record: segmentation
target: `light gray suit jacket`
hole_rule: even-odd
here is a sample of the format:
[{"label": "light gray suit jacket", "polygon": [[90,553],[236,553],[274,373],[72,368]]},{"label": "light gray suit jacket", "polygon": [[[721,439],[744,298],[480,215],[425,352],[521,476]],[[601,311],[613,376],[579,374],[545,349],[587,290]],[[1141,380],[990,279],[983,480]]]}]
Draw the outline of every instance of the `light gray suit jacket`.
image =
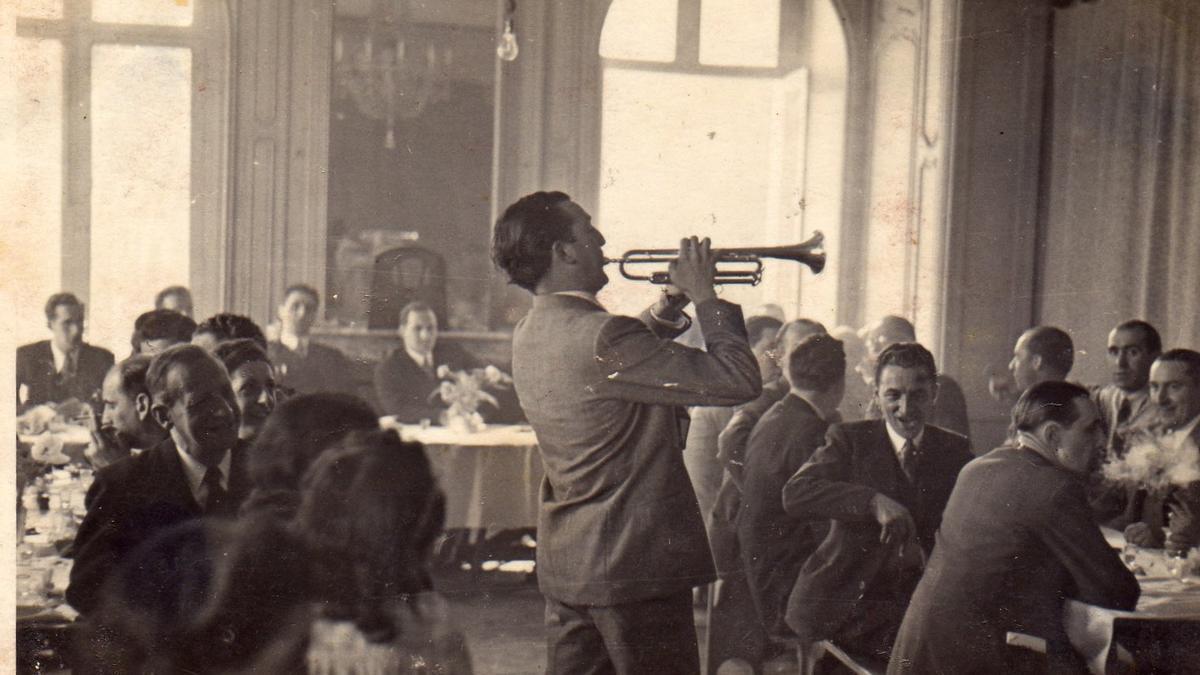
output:
[{"label": "light gray suit jacket", "polygon": [[537,558],[539,583],[544,594],[565,604],[611,605],[661,597],[713,580],[714,569],[699,508],[682,459],[681,405],[737,405],[757,396],[762,386],[757,364],[749,348],[740,307],[715,299],[695,307],[708,352],[671,342],[677,332],[643,314],[642,320],[609,314],[600,306],[578,297],[540,294],[514,332],[513,375],[516,392],[538,439],[546,475],[542,487]]}]

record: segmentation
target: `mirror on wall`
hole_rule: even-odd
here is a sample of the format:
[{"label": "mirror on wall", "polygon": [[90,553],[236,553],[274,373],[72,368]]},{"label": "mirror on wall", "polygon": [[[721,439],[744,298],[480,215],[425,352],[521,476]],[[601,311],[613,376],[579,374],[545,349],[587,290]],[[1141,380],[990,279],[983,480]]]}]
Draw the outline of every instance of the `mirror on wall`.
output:
[{"label": "mirror on wall", "polygon": [[327,321],[349,328],[395,329],[402,305],[419,298],[433,306],[443,328],[466,331],[487,329],[488,268],[492,185],[497,6],[494,0],[443,0],[434,4],[412,0],[338,0],[334,20],[329,162]]}]

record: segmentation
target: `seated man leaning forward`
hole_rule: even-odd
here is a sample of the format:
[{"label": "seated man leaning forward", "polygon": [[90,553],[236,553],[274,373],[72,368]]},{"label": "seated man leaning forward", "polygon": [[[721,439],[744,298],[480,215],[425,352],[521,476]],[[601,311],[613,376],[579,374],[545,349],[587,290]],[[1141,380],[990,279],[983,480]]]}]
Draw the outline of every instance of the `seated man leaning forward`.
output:
[{"label": "seated man leaning forward", "polygon": [[95,609],[101,587],[108,576],[138,546],[156,534],[176,524],[198,517],[233,517],[249,489],[244,470],[244,452],[238,442],[239,413],[225,368],[203,349],[190,344],[174,346],[154,358],[145,377],[155,420],[170,434],[161,443],[129,459],[112,464],[98,471],[86,498],[87,513],[74,539],[75,559],[66,595],[68,602],[84,615]]},{"label": "seated man leaning forward", "polygon": [[454,343],[438,340],[438,319],[431,306],[421,301],[414,301],[403,307],[400,313],[400,333],[402,344],[388,355],[377,367],[374,376],[376,393],[381,412],[386,415],[394,415],[400,423],[415,423],[425,419],[437,422],[439,413],[447,407],[435,394],[441,381],[437,372],[442,365],[452,370],[462,370],[477,367],[476,361]]},{"label": "seated man leaning forward", "polygon": [[829,534],[801,568],[789,599],[786,620],[804,644],[828,638],[847,650],[875,660],[886,660],[911,594],[919,579],[922,564],[933,549],[935,533],[960,470],[973,458],[964,436],[927,423],[937,399],[937,370],[933,356],[918,343],[899,343],[886,347],[877,360],[875,373],[876,397],[884,419],[831,425],[826,442],[783,487],[783,505],[793,518],[831,521]]},{"label": "seated man leaning forward", "polygon": [[152,400],[146,385],[146,377],[152,358],[144,355],[135,355],[113,366],[102,383],[103,408],[100,426],[94,436],[95,452],[90,458],[94,467],[99,468],[129,456],[138,454],[161,443],[168,434],[151,415]]},{"label": "seated man leaning forward", "polygon": [[793,519],[783,511],[782,487],[824,442],[831,418],[835,414],[844,392],[846,359],[841,341],[824,334],[808,336],[788,354],[786,376],[790,385],[789,394],[769,409],[753,430],[746,453],[742,503],[738,518],[738,536],[752,596],[761,619],[770,636],[785,645],[792,633],[784,621],[787,600],[800,568],[826,535],[827,523]]},{"label": "seated man leaning forward", "polygon": [[1126,539],[1134,545],[1159,548],[1164,547],[1173,552],[1184,552],[1200,543],[1200,481],[1196,480],[1200,451],[1200,353],[1186,349],[1171,349],[1155,359],[1150,371],[1150,398],[1158,420],[1151,430],[1129,436],[1126,457],[1132,467],[1137,465],[1138,457],[1147,458],[1145,453],[1162,454],[1173,459],[1164,473],[1168,482],[1164,489],[1153,489],[1142,482],[1131,489],[1124,518]]},{"label": "seated man leaning forward", "polygon": [[[1103,422],[1086,389],[1066,382],[1043,381],[1024,391],[1011,414],[1016,437],[1011,446],[998,448],[964,467],[944,513],[934,552],[906,613],[889,665],[890,674],[1085,672],[1084,665],[1068,644],[1063,619],[1064,597],[1118,610],[1133,610],[1139,595],[1138,583],[1104,539],[1089,510],[1084,479],[1102,450],[1105,437]],[[1046,654],[1007,645],[1008,632],[1023,633],[1046,641]]]},{"label": "seated man leaning forward", "polygon": [[[682,460],[681,405],[736,405],[756,397],[762,388],[758,365],[748,343],[740,308],[716,297],[712,283],[716,259],[707,240],[685,239],[669,271],[677,293],[667,293],[638,319],[609,314],[594,297],[607,282],[602,248],[605,240],[585,211],[562,192],[537,192],[510,205],[494,227],[493,258],[515,284],[534,294],[532,308],[516,327],[513,344],[513,378],[518,397],[537,436],[546,474],[541,493],[537,558],[539,586],[546,599],[548,673],[700,673],[691,589],[715,579],[701,513]],[[681,308],[693,301],[708,351],[690,348],[671,341],[690,324]]]}]

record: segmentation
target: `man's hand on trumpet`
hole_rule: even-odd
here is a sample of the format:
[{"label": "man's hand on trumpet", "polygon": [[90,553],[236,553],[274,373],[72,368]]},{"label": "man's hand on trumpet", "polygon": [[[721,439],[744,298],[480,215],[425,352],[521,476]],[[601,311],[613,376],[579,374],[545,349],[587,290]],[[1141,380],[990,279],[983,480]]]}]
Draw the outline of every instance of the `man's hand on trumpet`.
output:
[{"label": "man's hand on trumpet", "polygon": [[701,240],[694,236],[681,240],[679,257],[669,263],[668,270],[672,283],[663,286],[663,294],[654,310],[656,316],[667,321],[675,321],[680,317],[683,309],[690,302],[699,303],[714,297],[713,278],[716,268],[717,255],[712,252],[710,239]]},{"label": "man's hand on trumpet", "polygon": [[710,238],[700,240],[693,236],[681,240],[678,258],[669,264],[668,272],[673,286],[677,288],[694,303],[698,304],[715,297],[713,278],[716,271],[717,255],[712,251]]}]

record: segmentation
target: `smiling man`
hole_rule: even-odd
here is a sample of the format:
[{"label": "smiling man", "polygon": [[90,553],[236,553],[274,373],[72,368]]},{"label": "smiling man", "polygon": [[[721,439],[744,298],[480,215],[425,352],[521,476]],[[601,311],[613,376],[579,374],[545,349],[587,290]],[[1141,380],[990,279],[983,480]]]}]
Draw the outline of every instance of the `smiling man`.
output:
[{"label": "smiling man", "polygon": [[478,363],[454,343],[438,340],[439,330],[437,317],[431,306],[421,301],[413,301],[400,311],[400,335],[403,343],[388,355],[375,370],[374,382],[381,413],[394,415],[400,423],[418,423],[424,418],[437,423],[439,414],[448,406],[433,394],[442,380],[437,375],[438,366],[446,366],[453,371],[478,367]]},{"label": "smiling man", "polygon": [[[1200,446],[1200,353],[1186,349],[1173,349],[1164,353],[1155,360],[1150,370],[1149,382],[1150,396],[1156,417],[1156,427],[1147,433],[1158,445],[1173,450],[1181,460],[1188,455],[1176,451],[1187,446],[1194,448]],[[1145,547],[1165,547],[1170,550],[1183,552],[1200,543],[1200,481],[1193,481],[1185,485],[1172,485],[1166,490],[1137,489],[1130,497],[1125,535],[1130,542]],[[1139,443],[1135,435],[1130,440],[1131,446]]]},{"label": "smiling man", "polygon": [[134,549],[157,533],[175,525],[198,517],[233,517],[249,489],[244,470],[244,452],[238,442],[239,413],[229,379],[223,366],[202,348],[191,344],[172,347],[155,357],[145,376],[152,403],[150,412],[169,437],[143,453],[100,469],[86,497],[87,513],[75,539],[75,559],[66,598],[75,609],[85,614],[95,609],[104,580]]},{"label": "smiling man", "polygon": [[921,562],[933,549],[935,533],[960,470],[972,459],[969,443],[963,436],[928,423],[937,400],[937,371],[933,355],[917,343],[895,343],[880,353],[875,368],[876,399],[884,419],[831,425],[825,442],[783,487],[783,505],[788,515],[802,520],[831,520],[830,534],[802,566],[789,600],[787,621],[805,644],[829,638],[847,650],[880,660],[886,660],[908,600],[920,576]]}]

